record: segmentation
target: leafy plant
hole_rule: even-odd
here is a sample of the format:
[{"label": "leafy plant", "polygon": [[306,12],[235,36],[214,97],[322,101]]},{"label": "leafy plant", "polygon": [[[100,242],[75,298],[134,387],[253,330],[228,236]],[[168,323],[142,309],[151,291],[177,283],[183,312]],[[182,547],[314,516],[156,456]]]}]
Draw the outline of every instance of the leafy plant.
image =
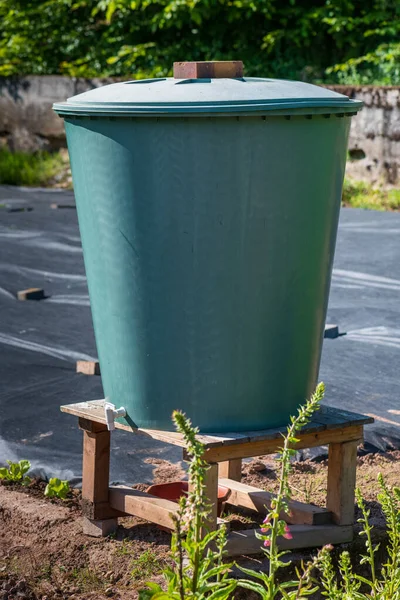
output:
[{"label": "leafy plant", "polygon": [[216,531],[207,531],[207,522],[210,512],[210,507],[207,502],[204,481],[208,464],[203,460],[204,446],[196,438],[198,430],[192,427],[190,420],[182,412],[174,411],[173,418],[177,431],[184,436],[187,451],[191,458],[189,469],[189,494],[180,500],[178,513],[175,523],[176,527],[172,538],[171,552],[174,565],[164,570],[167,589],[166,593],[159,584],[149,582],[146,589],[140,591],[139,600],[204,600],[226,600],[230,598],[238,583],[229,577],[229,571],[233,564],[224,563],[224,551],[226,543],[226,532],[224,526]]},{"label": "leafy plant", "polygon": [[65,500],[70,491],[70,486],[67,480],[61,480],[58,478],[51,478],[46,486],[45,490],[44,495],[49,498],[53,498],[55,497],[60,499]]},{"label": "leafy plant", "polygon": [[291,459],[296,453],[295,446],[298,441],[296,434],[308,423],[312,416],[319,408],[324,395],[324,384],[320,383],[317,387],[315,392],[305,405],[299,408],[297,416],[291,418],[278,459],[280,466],[279,480],[280,484],[277,494],[271,501],[271,507],[264,521],[260,533],[256,532],[256,536],[263,541],[263,550],[268,559],[268,571],[264,573],[239,567],[240,571],[259,581],[245,580],[240,580],[239,585],[243,588],[258,592],[263,600],[273,600],[283,594],[285,598],[290,599],[303,598],[311,595],[319,588],[314,585],[311,574],[318,562],[318,557],[304,566],[302,574],[298,573],[298,580],[281,583],[277,583],[277,573],[280,568],[287,567],[290,562],[283,562],[282,558],[287,552],[279,550],[278,541],[279,537],[291,538],[290,529],[282,518],[290,512],[288,503],[291,496],[291,490],[289,484],[289,475],[291,471]]},{"label": "leafy plant", "polygon": [[29,470],[31,468],[31,464],[29,460],[20,460],[17,464],[7,459],[8,468],[6,467],[0,468],[0,479],[3,479],[7,481],[21,483],[24,485],[30,484],[31,478],[25,475]]}]

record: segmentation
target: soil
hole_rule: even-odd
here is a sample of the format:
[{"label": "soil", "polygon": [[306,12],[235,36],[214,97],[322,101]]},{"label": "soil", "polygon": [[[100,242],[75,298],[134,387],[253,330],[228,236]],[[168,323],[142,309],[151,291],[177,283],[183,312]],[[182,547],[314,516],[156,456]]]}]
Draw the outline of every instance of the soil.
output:
[{"label": "soil", "polygon": [[[97,539],[82,534],[80,492],[74,489],[66,501],[44,498],[45,482],[36,480],[26,487],[14,484],[0,484],[0,600],[57,600],[66,599],[73,600],[113,598],[124,600],[138,598],[138,592],[148,580],[162,581],[162,569],[170,562],[170,534],[140,519],[132,517],[121,519],[116,536]],[[358,458],[358,483],[370,511],[376,537],[385,538],[385,525],[381,509],[376,500],[378,490],[377,477],[381,471],[389,485],[399,484],[396,466],[400,459],[400,450],[381,454],[368,454]],[[293,462],[291,480],[293,498],[323,506],[326,492],[327,460]],[[279,476],[274,459],[268,456],[244,463],[242,482],[273,491],[279,486]],[[260,523],[263,516],[247,511],[228,509],[224,515],[233,530],[253,527]],[[155,483],[181,479],[184,473],[179,468],[161,459],[148,459],[155,467]],[[337,551],[345,547],[355,556],[360,548],[359,535],[352,544],[342,545]],[[244,558],[240,562],[256,567],[262,564],[258,557]],[[292,556],[297,562],[311,553],[297,553]],[[146,489],[146,484],[135,484],[138,489]],[[356,510],[356,519],[360,516]]]}]

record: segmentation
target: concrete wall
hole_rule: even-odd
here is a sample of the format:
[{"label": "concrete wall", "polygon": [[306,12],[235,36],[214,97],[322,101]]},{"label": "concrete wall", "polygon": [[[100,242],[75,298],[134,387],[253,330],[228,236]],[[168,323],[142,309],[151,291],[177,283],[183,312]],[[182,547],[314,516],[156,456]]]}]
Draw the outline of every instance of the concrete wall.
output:
[{"label": "concrete wall", "polygon": [[52,110],[52,104],[57,101],[62,101],[69,97],[108,83],[112,83],[113,79],[82,79],[57,76],[29,76],[20,78],[8,78],[0,77],[0,141],[13,150],[33,151],[39,149],[56,149],[66,146],[63,122]]},{"label": "concrete wall", "polygon": [[[86,79],[57,76],[29,76],[21,78],[0,78],[0,142],[15,150],[56,149],[65,146],[65,139],[62,120],[51,109],[52,104],[82,92],[108,83],[112,83],[113,79]],[[400,87],[366,87],[332,86],[332,88],[353,98],[361,99],[366,105],[357,117],[353,118],[349,147],[351,159],[348,164],[348,173],[358,178],[373,182],[382,180],[386,183],[394,185],[400,183]]]}]

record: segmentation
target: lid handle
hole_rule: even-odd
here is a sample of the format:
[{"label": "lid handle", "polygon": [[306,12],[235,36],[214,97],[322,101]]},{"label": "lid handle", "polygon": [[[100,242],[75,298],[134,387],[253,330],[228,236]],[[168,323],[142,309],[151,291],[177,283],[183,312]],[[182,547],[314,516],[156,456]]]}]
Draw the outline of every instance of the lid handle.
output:
[{"label": "lid handle", "polygon": [[174,62],[173,67],[173,75],[175,79],[192,79],[215,78],[239,78],[243,77],[243,61],[197,61],[195,62]]}]

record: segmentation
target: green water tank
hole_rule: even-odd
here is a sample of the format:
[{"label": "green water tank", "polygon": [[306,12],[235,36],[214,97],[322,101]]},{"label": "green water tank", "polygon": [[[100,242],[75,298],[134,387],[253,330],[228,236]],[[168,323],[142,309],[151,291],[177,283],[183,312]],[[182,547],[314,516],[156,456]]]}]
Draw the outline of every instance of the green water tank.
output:
[{"label": "green water tank", "polygon": [[94,89],[53,106],[65,122],[94,326],[105,396],[111,403],[127,408],[126,423],[144,428],[171,430],[172,409],[183,409],[203,433],[253,430],[281,426],[313,390],[318,376],[351,118],[362,104],[334,91],[301,82],[243,77],[239,69],[232,74],[228,63],[212,64],[201,76],[201,65],[177,65],[174,78],[125,81]]}]

